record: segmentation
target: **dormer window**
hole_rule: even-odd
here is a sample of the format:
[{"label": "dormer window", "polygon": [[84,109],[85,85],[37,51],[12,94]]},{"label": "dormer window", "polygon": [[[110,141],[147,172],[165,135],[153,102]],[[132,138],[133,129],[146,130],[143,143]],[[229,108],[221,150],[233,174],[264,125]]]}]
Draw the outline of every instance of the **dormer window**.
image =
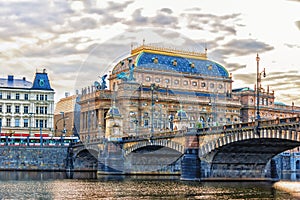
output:
[{"label": "dormer window", "polygon": [[195,66],[196,65],[192,62],[189,63],[189,64],[191,68],[194,68]]},{"label": "dormer window", "polygon": [[153,57],[152,59],[153,63],[157,64],[158,62],[158,58],[157,57]]},{"label": "dormer window", "polygon": [[172,64],[173,66],[177,66],[177,60],[175,58],[173,61],[172,59]]}]

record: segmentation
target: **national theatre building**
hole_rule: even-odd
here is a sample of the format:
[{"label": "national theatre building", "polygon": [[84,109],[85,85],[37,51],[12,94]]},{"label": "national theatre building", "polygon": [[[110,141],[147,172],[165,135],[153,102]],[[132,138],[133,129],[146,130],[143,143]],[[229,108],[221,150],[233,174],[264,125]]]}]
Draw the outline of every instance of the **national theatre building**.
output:
[{"label": "national theatre building", "polygon": [[[248,88],[232,89],[232,76],[222,65],[208,59],[206,52],[202,53],[184,51],[145,45],[132,49],[130,56],[119,61],[112,69],[108,75],[104,75],[101,82],[95,82],[91,87],[83,88],[79,103],[81,107],[80,122],[80,136],[83,141],[104,136],[111,137],[126,136],[144,134],[152,134],[158,132],[184,129],[188,128],[212,126],[250,121],[254,119],[255,109],[256,89],[252,90]],[[261,118],[290,117],[298,113],[300,109],[294,106],[279,105],[274,102],[274,92],[264,91],[260,86],[261,94]],[[109,82],[106,84],[106,76]]]}]

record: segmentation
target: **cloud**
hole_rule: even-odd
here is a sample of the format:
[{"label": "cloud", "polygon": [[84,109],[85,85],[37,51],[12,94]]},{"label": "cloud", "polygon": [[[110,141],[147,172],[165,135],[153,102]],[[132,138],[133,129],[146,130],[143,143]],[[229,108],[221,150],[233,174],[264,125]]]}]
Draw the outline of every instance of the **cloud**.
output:
[{"label": "cloud", "polygon": [[172,13],[171,9],[162,9],[158,11],[157,12],[155,16],[143,16],[142,13],[143,8],[139,8],[134,11],[132,15],[132,19],[130,20],[125,20],[123,23],[127,25],[134,26],[149,26],[160,27],[177,28],[178,22],[178,18],[174,16],[171,15]]},{"label": "cloud", "polygon": [[169,8],[163,8],[159,11],[169,14],[172,14],[174,12]]},{"label": "cloud", "polygon": [[[239,20],[240,13],[236,13],[228,15],[220,15],[220,16],[212,14],[206,13],[199,13],[199,9],[198,12],[188,13],[181,14],[181,16],[187,19],[187,27],[191,29],[203,30],[208,31],[212,33],[216,33],[223,32],[228,33],[235,36],[236,32],[233,21],[237,21]],[[232,21],[233,22],[228,23],[228,21]],[[232,24],[230,25],[227,24]]]},{"label": "cloud", "polygon": [[259,52],[260,53],[270,51],[274,49],[274,47],[270,45],[263,42],[258,41],[251,39],[234,39],[223,45],[222,44],[222,48],[220,49],[215,50],[214,53],[220,55],[225,55],[225,57],[234,56],[242,56],[252,54],[255,52]]},{"label": "cloud", "polygon": [[299,30],[300,30],[300,21],[296,21],[295,23]]},{"label": "cloud", "polygon": [[242,69],[246,68],[246,65],[244,65],[236,63],[228,63],[226,64],[226,68],[230,73],[231,71],[231,73],[236,71]]},{"label": "cloud", "polygon": [[233,80],[242,80],[244,84],[252,86],[253,85],[256,83],[256,74],[254,73],[250,73],[246,74],[233,74]]},{"label": "cloud", "polygon": [[283,44],[286,46],[290,48],[300,48],[300,45],[294,44]]},{"label": "cloud", "polygon": [[70,20],[69,24],[73,29],[80,30],[93,29],[97,28],[98,24],[97,20],[93,18],[88,17],[84,17],[73,21]]}]

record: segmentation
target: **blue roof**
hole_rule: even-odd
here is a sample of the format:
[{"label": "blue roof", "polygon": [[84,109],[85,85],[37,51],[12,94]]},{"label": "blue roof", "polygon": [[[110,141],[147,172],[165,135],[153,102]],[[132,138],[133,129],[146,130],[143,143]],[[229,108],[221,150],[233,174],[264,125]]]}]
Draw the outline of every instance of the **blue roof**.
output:
[{"label": "blue roof", "polygon": [[286,104],[281,102],[274,102],[275,105],[284,106],[286,106]]},{"label": "blue roof", "polygon": [[52,90],[53,92],[53,89],[51,88],[47,73],[36,73],[32,88],[30,89],[37,90]]},{"label": "blue roof", "polygon": [[121,116],[120,112],[118,108],[114,106],[112,106],[111,108],[110,106],[109,112],[108,110],[107,116],[113,116],[111,117],[118,116],[120,117]]},{"label": "blue roof", "polygon": [[20,89],[37,90],[49,90],[53,91],[53,89],[51,88],[47,73],[43,73],[45,72],[41,73],[36,73],[35,78],[33,83],[29,81],[26,80],[25,77],[22,79],[15,79],[13,75],[8,75],[8,78],[0,78],[0,88],[16,88]]},{"label": "blue roof", "polygon": [[237,88],[232,90],[232,92],[236,92],[249,91],[253,91],[254,93],[254,90],[249,88],[250,87],[244,87],[242,88]]},{"label": "blue roof", "polygon": [[11,75],[9,75],[8,78],[0,78],[0,87],[3,88],[15,88],[26,89],[30,89],[32,87],[32,83],[28,81],[27,82],[25,78],[21,79],[13,79],[15,78]]},{"label": "blue roof", "polygon": [[[165,55],[153,53],[146,52],[142,52],[137,59],[136,66],[139,67],[155,69],[169,71],[174,71],[184,73],[189,73],[210,76],[229,77],[229,73],[224,67],[217,63],[209,60],[203,59],[188,58],[176,56]],[[157,60],[156,64],[154,60]],[[178,64],[174,64],[174,60],[176,63]]]}]

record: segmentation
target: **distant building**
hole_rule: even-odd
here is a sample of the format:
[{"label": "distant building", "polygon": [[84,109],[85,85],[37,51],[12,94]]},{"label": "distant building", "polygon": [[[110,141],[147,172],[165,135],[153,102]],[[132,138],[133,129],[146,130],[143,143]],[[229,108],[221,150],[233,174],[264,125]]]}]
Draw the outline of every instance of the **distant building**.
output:
[{"label": "distant building", "polygon": [[146,134],[169,130],[178,130],[186,128],[220,125],[228,123],[236,123],[240,122],[240,114],[241,104],[239,98],[232,95],[232,77],[222,65],[208,59],[206,53],[200,53],[155,47],[156,46],[143,45],[131,51],[131,55],[124,59],[115,65],[108,76],[110,90],[104,89],[100,84],[89,87],[83,89],[80,103],[81,107],[81,128],[80,133],[83,139],[101,137],[105,134],[109,137],[114,135],[125,136],[129,135]]},{"label": "distant building", "polygon": [[[126,136],[130,135],[147,134],[168,130],[178,130],[186,128],[214,126],[234,123],[254,121],[256,117],[256,91],[249,88],[232,89],[232,77],[225,67],[208,59],[206,53],[201,53],[163,48],[147,45],[143,45],[132,50],[129,56],[121,60],[114,66],[108,75],[109,89],[106,89],[106,76],[102,76],[102,83],[97,82],[93,85],[82,89],[79,103],[81,107],[80,116],[80,133],[82,141],[101,137]],[[274,92],[266,91],[260,88],[260,111],[261,119],[269,119],[289,117],[300,114],[300,107],[290,106],[275,102]]]},{"label": "distant building", "polygon": [[[259,102],[260,118],[263,120],[273,119],[280,118],[286,118],[296,116],[300,114],[300,106],[295,106],[293,102],[289,105],[280,102],[276,102],[275,99],[274,91],[270,92],[268,86],[267,90],[260,88],[259,95]],[[249,122],[254,121],[257,117],[257,91],[256,86],[253,90],[248,87],[243,87],[245,88],[233,89],[232,94],[240,98],[242,106],[240,111],[241,117],[240,117],[242,122]]]},{"label": "distant building", "polygon": [[59,136],[64,135],[69,136],[74,135],[78,135],[79,126],[80,110],[79,106],[76,102],[81,98],[77,95],[74,95],[70,96],[66,95],[66,97],[59,100],[56,104],[54,115],[54,132],[55,136]]},{"label": "distant building", "polygon": [[51,87],[45,68],[42,72],[36,72],[35,77],[33,82],[27,81],[25,77],[21,79],[17,79],[12,75],[10,75],[6,78],[0,78],[0,132],[6,134],[33,135],[42,133],[45,134],[52,134],[53,128],[54,95],[54,91]]}]

